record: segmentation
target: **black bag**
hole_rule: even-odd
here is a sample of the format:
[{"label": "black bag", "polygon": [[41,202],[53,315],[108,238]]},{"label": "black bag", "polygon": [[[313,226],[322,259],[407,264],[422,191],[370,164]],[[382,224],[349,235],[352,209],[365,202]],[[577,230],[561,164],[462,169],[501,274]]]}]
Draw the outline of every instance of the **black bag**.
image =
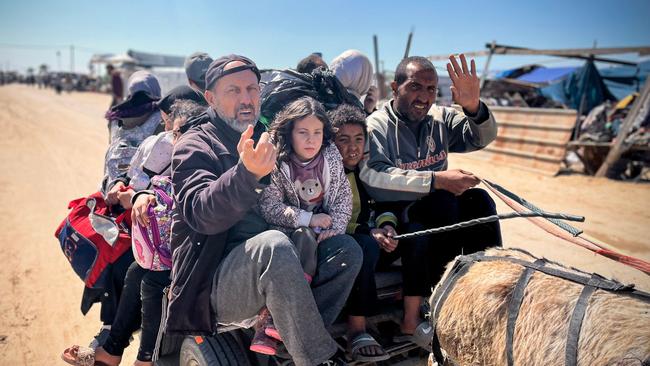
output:
[{"label": "black bag", "polygon": [[274,119],[276,114],[291,102],[305,96],[311,97],[322,103],[327,111],[335,108],[341,104],[350,104],[362,108],[362,104],[355,96],[348,92],[341,83],[331,71],[319,68],[314,70],[310,74],[300,73],[294,70],[275,70],[263,71],[261,79],[261,120],[268,125]]}]

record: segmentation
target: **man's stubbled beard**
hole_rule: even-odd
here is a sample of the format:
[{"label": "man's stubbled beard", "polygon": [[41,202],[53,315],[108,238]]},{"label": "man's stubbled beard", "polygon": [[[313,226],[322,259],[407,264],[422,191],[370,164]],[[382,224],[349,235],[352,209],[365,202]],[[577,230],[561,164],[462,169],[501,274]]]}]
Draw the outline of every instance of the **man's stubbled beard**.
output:
[{"label": "man's stubbled beard", "polygon": [[244,107],[248,107],[254,110],[254,121],[251,123],[246,123],[238,121],[236,117],[229,118],[223,114],[220,108],[214,108],[215,111],[219,118],[223,120],[230,127],[236,131],[240,133],[245,131],[249,125],[255,126],[259,118],[260,112],[260,108],[255,109],[252,104],[246,105],[240,104],[237,108],[235,112],[235,117],[239,114],[240,109]]}]

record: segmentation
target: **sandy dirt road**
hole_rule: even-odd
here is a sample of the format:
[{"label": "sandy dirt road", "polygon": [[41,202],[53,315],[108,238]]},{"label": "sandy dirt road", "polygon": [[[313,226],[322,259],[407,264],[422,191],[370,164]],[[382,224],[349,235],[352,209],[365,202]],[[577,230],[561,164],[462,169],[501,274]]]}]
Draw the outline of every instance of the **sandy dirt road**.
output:
[{"label": "sandy dirt road", "polygon": [[[0,90],[0,246],[3,259],[0,263],[0,365],[41,365],[64,364],[59,358],[60,351],[74,343],[87,344],[100,325],[97,305],[85,318],[79,311],[82,284],[70,268],[52,233],[65,215],[68,201],[96,191],[102,175],[102,165],[107,139],[105,122],[102,116],[110,101],[108,96],[90,93],[56,94],[51,90],[40,90],[23,86],[2,86]],[[577,225],[591,235],[609,243],[622,252],[650,261],[650,186],[609,181],[576,175],[571,176],[547,177],[502,166],[491,165],[462,156],[451,156],[451,168],[462,168],[499,183],[545,209],[587,216],[587,222]],[[502,224],[506,246],[519,247],[578,268],[633,283],[644,290],[650,290],[650,278],[642,273],[552,237],[524,220],[511,220]],[[131,346],[125,354],[125,366],[133,362],[136,347]],[[498,204],[501,212],[509,210],[503,205]]]}]

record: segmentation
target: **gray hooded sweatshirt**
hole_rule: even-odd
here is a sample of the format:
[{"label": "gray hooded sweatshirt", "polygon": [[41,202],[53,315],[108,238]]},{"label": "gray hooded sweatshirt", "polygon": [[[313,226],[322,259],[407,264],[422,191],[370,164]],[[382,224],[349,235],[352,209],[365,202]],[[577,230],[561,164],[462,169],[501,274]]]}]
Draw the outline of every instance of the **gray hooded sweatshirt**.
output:
[{"label": "gray hooded sweatshirt", "polygon": [[452,108],[433,106],[426,119],[422,121],[417,136],[405,122],[399,118],[393,109],[391,100],[367,118],[368,132],[369,158],[361,167],[360,178],[367,187],[368,192],[377,202],[398,201],[414,201],[428,194],[434,190],[435,171],[447,170],[447,157],[450,152],[464,153],[481,149],[496,139],[497,129],[496,121],[486,105],[481,101],[477,115],[470,117]]}]

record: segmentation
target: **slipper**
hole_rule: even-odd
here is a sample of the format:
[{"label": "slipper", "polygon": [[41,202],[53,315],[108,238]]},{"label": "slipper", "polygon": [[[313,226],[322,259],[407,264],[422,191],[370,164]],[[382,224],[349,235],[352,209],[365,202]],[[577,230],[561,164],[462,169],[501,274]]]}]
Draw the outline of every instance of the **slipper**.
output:
[{"label": "slipper", "polygon": [[433,329],[429,321],[421,321],[416,328],[414,334],[410,334],[400,333],[392,337],[393,343],[401,343],[412,342],[425,349],[429,349],[432,339],[433,333]]},{"label": "slipper", "polygon": [[402,343],[413,342],[414,337],[413,334],[409,334],[400,332],[399,333],[393,336],[392,339],[393,343]]},{"label": "slipper", "polygon": [[282,338],[274,324],[273,319],[270,313],[265,306],[258,314],[257,326],[261,328],[267,336],[272,338],[279,342],[282,342]]},{"label": "slipper", "polygon": [[258,328],[255,333],[250,345],[249,349],[254,352],[262,354],[271,356],[276,355],[277,351],[278,341],[273,338],[266,335],[263,328]]},{"label": "slipper", "polygon": [[61,359],[69,364],[77,366],[91,366],[95,365],[95,350],[91,348],[75,345],[71,347],[66,349],[61,355]]},{"label": "slipper", "polygon": [[413,336],[413,342],[422,348],[430,350],[433,337],[433,328],[431,323],[427,319],[418,325]]},{"label": "slipper", "polygon": [[[111,325],[103,325],[100,329],[98,333],[96,334],[91,342],[88,347],[94,349],[95,349],[101,345],[105,344],[104,343],[107,339],[110,333],[111,327]],[[130,342],[133,340],[132,336]]]},{"label": "slipper", "polygon": [[282,338],[280,334],[274,324],[273,319],[270,313],[267,311],[262,317],[261,315],[259,322],[266,335],[282,343]]},{"label": "slipper", "polygon": [[[349,344],[349,352],[351,356],[355,361],[366,362],[375,362],[387,360],[391,357],[384,349],[370,334],[366,333],[360,333],[353,338]],[[377,347],[381,350],[381,354],[373,355],[369,355],[361,353],[361,349],[365,347]]]}]

